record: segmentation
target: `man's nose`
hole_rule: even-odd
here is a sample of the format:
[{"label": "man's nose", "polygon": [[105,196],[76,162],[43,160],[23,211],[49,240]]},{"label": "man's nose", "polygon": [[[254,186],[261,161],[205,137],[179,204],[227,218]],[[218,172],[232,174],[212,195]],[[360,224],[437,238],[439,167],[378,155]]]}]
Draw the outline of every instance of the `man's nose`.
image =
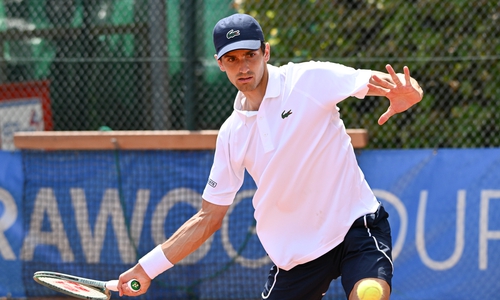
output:
[{"label": "man's nose", "polygon": [[239,72],[242,73],[247,73],[249,70],[249,64],[247,60],[246,59],[242,59],[239,67]]}]

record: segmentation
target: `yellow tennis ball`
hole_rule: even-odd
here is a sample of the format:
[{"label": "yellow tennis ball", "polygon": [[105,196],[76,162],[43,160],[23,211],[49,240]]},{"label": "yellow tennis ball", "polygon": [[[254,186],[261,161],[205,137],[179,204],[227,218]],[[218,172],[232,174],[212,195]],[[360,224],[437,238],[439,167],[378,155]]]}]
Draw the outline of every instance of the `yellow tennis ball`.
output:
[{"label": "yellow tennis ball", "polygon": [[358,298],[362,300],[380,300],[383,294],[383,290],[381,285],[376,281],[374,280],[369,279],[363,281],[358,285],[357,292]]}]

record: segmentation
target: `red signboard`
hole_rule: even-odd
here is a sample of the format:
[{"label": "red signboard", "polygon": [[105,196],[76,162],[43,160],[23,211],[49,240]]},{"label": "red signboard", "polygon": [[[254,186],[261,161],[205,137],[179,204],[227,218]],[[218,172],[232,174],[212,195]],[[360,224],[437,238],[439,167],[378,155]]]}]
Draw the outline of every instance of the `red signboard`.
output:
[{"label": "red signboard", "polygon": [[32,131],[53,130],[52,112],[50,105],[49,81],[34,81],[32,82],[25,82],[1,84],[0,89],[0,139],[1,149],[10,150],[14,150],[13,139],[13,133],[20,131]]}]

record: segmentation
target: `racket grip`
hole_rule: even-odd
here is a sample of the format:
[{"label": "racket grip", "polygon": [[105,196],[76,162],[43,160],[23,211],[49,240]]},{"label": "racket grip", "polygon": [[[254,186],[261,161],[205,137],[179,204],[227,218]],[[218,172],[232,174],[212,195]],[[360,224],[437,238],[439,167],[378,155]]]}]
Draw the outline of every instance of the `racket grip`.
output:
[{"label": "racket grip", "polygon": [[[127,284],[130,290],[134,292],[136,292],[140,291],[141,287],[141,285],[139,281],[135,279],[133,279],[129,281],[128,280]],[[118,287],[117,289],[118,284],[118,280],[111,280],[106,283],[106,288],[112,291],[118,291]]]}]

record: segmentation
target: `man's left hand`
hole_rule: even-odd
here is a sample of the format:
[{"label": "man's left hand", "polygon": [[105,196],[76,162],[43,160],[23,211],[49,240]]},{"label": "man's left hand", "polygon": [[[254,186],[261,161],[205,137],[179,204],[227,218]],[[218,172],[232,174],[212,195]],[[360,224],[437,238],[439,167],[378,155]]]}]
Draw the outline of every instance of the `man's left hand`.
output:
[{"label": "man's left hand", "polygon": [[381,115],[378,121],[379,125],[384,124],[389,118],[398,113],[405,111],[417,103],[420,102],[423,97],[423,90],[415,79],[411,78],[409,69],[406,65],[403,69],[405,74],[396,74],[392,66],[388,64],[386,68],[390,77],[384,78],[376,74],[372,75],[370,82],[368,86],[371,92],[383,96],[389,99],[390,103],[389,107],[385,113]]}]

